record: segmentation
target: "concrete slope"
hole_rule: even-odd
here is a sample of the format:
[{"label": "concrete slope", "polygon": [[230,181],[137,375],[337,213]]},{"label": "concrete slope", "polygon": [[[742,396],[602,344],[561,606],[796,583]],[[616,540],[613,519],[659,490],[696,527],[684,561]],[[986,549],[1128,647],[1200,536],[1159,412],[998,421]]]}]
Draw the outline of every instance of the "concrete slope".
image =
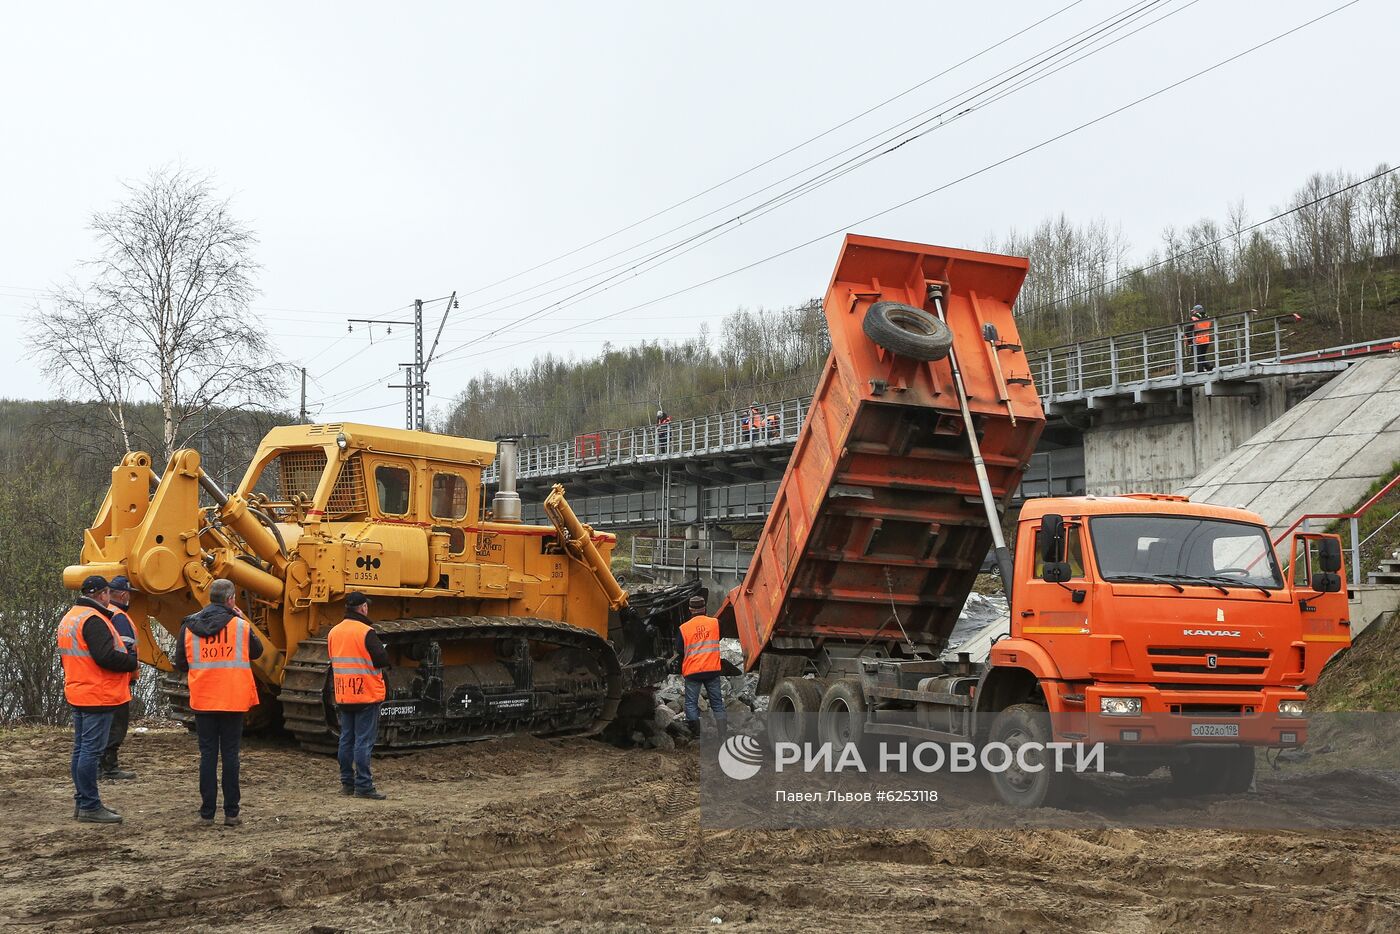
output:
[{"label": "concrete slope", "polygon": [[1278,535],[1302,513],[1331,513],[1349,510],[1400,457],[1400,357],[1388,356],[1365,360],[1354,365],[1312,393],[1178,491],[1196,501],[1247,508],[1260,514]]}]

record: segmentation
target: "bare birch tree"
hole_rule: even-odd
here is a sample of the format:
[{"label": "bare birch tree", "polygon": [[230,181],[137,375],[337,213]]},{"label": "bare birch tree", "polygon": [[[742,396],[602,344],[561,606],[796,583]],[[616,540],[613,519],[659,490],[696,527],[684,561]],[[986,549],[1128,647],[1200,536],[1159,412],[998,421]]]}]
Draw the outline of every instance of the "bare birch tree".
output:
[{"label": "bare birch tree", "polygon": [[161,413],[159,448],[166,457],[197,435],[243,410],[266,409],[281,399],[287,365],[274,357],[271,343],[251,315],[247,304],[257,292],[252,282],[254,234],[233,217],[228,202],[216,197],[209,178],[180,170],[157,170],[142,182],[127,185],[127,197],[111,211],[94,214],[91,224],[100,248],[96,258],[84,266],[89,279],[57,295],[51,311],[36,314],[32,345],[49,375],[64,392],[102,401],[128,450],[132,441],[126,409],[134,398],[155,400]]}]

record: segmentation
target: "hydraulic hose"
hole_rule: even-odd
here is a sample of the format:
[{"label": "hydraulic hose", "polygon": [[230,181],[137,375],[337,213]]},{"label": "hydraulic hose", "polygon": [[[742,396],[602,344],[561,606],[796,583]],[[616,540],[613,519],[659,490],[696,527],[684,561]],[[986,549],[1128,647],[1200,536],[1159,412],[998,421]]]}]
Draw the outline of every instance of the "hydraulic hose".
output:
[{"label": "hydraulic hose", "polygon": [[[1002,533],[1001,518],[992,490],[967,399],[967,395],[955,347],[950,347],[948,354],[955,390],[964,424],[984,508],[992,535],[994,553],[1008,600],[1012,598],[1013,582],[1013,571],[1011,557]],[[943,306],[943,286],[930,283],[928,291],[937,316],[946,326],[947,322]]]}]

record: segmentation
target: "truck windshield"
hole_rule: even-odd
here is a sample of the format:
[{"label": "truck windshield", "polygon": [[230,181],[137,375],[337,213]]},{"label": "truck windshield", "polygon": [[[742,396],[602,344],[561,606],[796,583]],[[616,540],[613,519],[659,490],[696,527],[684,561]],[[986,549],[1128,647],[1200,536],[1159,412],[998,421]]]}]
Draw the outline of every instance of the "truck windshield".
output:
[{"label": "truck windshield", "polygon": [[1092,544],[1101,577],[1106,580],[1158,578],[1166,582],[1190,583],[1194,580],[1223,588],[1233,586],[1278,589],[1282,584],[1275,557],[1264,528],[1232,521],[1191,517],[1128,515],[1090,518]]}]

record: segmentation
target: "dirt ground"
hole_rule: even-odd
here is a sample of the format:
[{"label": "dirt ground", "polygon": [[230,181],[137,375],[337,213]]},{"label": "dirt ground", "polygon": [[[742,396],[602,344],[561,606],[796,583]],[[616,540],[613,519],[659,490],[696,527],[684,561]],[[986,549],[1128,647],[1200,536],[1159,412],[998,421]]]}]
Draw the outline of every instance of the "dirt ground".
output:
[{"label": "dirt ground", "polygon": [[195,741],[181,730],[158,729],[130,736],[123,761],[140,779],[104,787],[104,800],[127,817],[119,828],[72,822],[68,732],[55,729],[0,732],[0,928],[11,930],[419,931],[741,929],[748,931],[1218,931],[1393,931],[1400,927],[1400,833],[1365,831],[1269,833],[1138,830],[1058,831],[702,831],[699,825],[696,752],[621,750],[590,740],[502,740],[378,761],[377,779],[391,799],[377,803],[340,797],[334,762],[270,741],[248,740],[244,751],[242,828],[199,827]]}]

